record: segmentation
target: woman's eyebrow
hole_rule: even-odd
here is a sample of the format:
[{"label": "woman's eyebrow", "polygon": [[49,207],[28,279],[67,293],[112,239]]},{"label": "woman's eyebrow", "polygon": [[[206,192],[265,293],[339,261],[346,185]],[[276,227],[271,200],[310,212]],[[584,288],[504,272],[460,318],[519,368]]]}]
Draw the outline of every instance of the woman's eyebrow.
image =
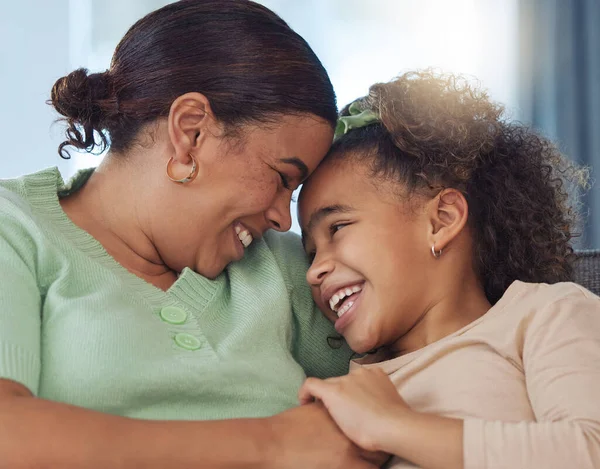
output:
[{"label": "woman's eyebrow", "polygon": [[304,181],[308,176],[309,170],[306,164],[302,160],[297,157],[293,157],[289,158],[282,158],[278,160],[282,163],[291,165],[297,168],[300,172],[300,181]]}]

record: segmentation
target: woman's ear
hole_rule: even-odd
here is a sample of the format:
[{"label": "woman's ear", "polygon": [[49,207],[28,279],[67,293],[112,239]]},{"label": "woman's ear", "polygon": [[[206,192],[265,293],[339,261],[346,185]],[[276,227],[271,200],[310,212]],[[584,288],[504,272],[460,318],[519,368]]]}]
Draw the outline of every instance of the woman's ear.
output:
[{"label": "woman's ear", "polygon": [[431,232],[430,235],[430,243],[435,246],[435,250],[438,251],[446,248],[450,242],[456,238],[463,230],[468,220],[468,204],[463,194],[459,191],[452,188],[442,190],[431,202],[430,209]]},{"label": "woman's ear", "polygon": [[185,165],[189,164],[191,160],[189,154],[199,147],[206,136],[207,128],[213,120],[212,113],[208,99],[203,94],[195,92],[191,92],[182,95],[175,99],[171,106],[168,118],[168,132],[174,151],[173,159],[178,163]]}]

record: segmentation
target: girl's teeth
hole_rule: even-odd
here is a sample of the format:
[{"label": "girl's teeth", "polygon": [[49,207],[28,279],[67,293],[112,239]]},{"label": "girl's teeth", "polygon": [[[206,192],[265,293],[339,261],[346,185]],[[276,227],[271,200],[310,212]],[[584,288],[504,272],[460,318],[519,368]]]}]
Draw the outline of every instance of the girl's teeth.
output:
[{"label": "girl's teeth", "polygon": [[341,301],[345,298],[349,296],[362,290],[362,286],[357,285],[351,288],[347,288],[338,292],[330,299],[329,304],[331,310],[336,311],[336,308]]},{"label": "girl's teeth", "polygon": [[342,316],[344,314],[353,306],[354,302],[350,301],[342,308],[337,312],[337,314],[338,318]]},{"label": "girl's teeth", "polygon": [[335,308],[342,299],[346,296],[344,292],[340,292],[336,294],[330,299],[330,308],[335,311]]}]

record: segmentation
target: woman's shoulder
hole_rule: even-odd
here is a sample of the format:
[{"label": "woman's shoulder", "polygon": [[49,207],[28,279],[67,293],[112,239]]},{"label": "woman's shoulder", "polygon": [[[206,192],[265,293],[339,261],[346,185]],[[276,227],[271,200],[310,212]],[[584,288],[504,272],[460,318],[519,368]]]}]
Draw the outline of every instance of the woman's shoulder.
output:
[{"label": "woman's shoulder", "polygon": [[292,232],[287,232],[283,233],[272,230],[268,230],[264,235],[264,239],[267,245],[275,255],[276,257],[284,259],[287,262],[291,262],[295,265],[301,266],[306,270],[308,264],[308,260],[304,250],[301,237],[297,234]]},{"label": "woman's shoulder", "polygon": [[32,225],[34,218],[33,208],[23,193],[19,189],[21,188],[16,184],[9,184],[14,182],[10,180],[8,185],[4,181],[0,181],[0,236],[15,230],[26,232],[31,231]]},{"label": "woman's shoulder", "polygon": [[45,217],[52,210],[52,204],[58,205],[56,191],[60,174],[56,168],[51,168],[32,174],[13,179],[0,180],[0,254],[6,263],[9,257],[17,257],[31,266],[36,264],[35,260],[40,258],[41,253],[53,251],[47,237],[51,229]]},{"label": "woman's shoulder", "polygon": [[306,282],[306,274],[309,265],[307,257],[304,250],[300,236],[292,232],[287,232],[283,233],[270,230],[264,234],[263,238],[267,246],[271,252],[288,286],[296,290],[303,290],[310,291]]},{"label": "woman's shoulder", "polygon": [[30,213],[33,206],[40,199],[56,198],[57,187],[61,178],[58,169],[56,167],[43,170],[16,178],[8,179],[0,179],[0,210],[7,212],[13,210]]},{"label": "woman's shoulder", "polygon": [[31,207],[27,200],[20,179],[11,179],[9,180],[0,180],[0,217],[9,216],[12,214],[16,214],[20,212],[31,212]]},{"label": "woman's shoulder", "polygon": [[20,225],[25,229],[31,229],[33,221],[37,218],[36,213],[45,210],[44,204],[49,204],[56,200],[56,194],[57,182],[60,175],[57,168],[51,168],[13,179],[0,179],[0,231],[8,226]]}]

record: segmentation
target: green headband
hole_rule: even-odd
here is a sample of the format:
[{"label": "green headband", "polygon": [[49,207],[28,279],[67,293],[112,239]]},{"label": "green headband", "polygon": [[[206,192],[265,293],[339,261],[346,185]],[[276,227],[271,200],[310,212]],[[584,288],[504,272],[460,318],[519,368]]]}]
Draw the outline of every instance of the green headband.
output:
[{"label": "green headband", "polygon": [[340,117],[337,123],[334,135],[334,140],[337,139],[348,132],[349,130],[363,127],[380,121],[379,117],[371,110],[365,110],[361,111],[358,107],[357,101],[355,101],[348,107],[349,115]]}]

